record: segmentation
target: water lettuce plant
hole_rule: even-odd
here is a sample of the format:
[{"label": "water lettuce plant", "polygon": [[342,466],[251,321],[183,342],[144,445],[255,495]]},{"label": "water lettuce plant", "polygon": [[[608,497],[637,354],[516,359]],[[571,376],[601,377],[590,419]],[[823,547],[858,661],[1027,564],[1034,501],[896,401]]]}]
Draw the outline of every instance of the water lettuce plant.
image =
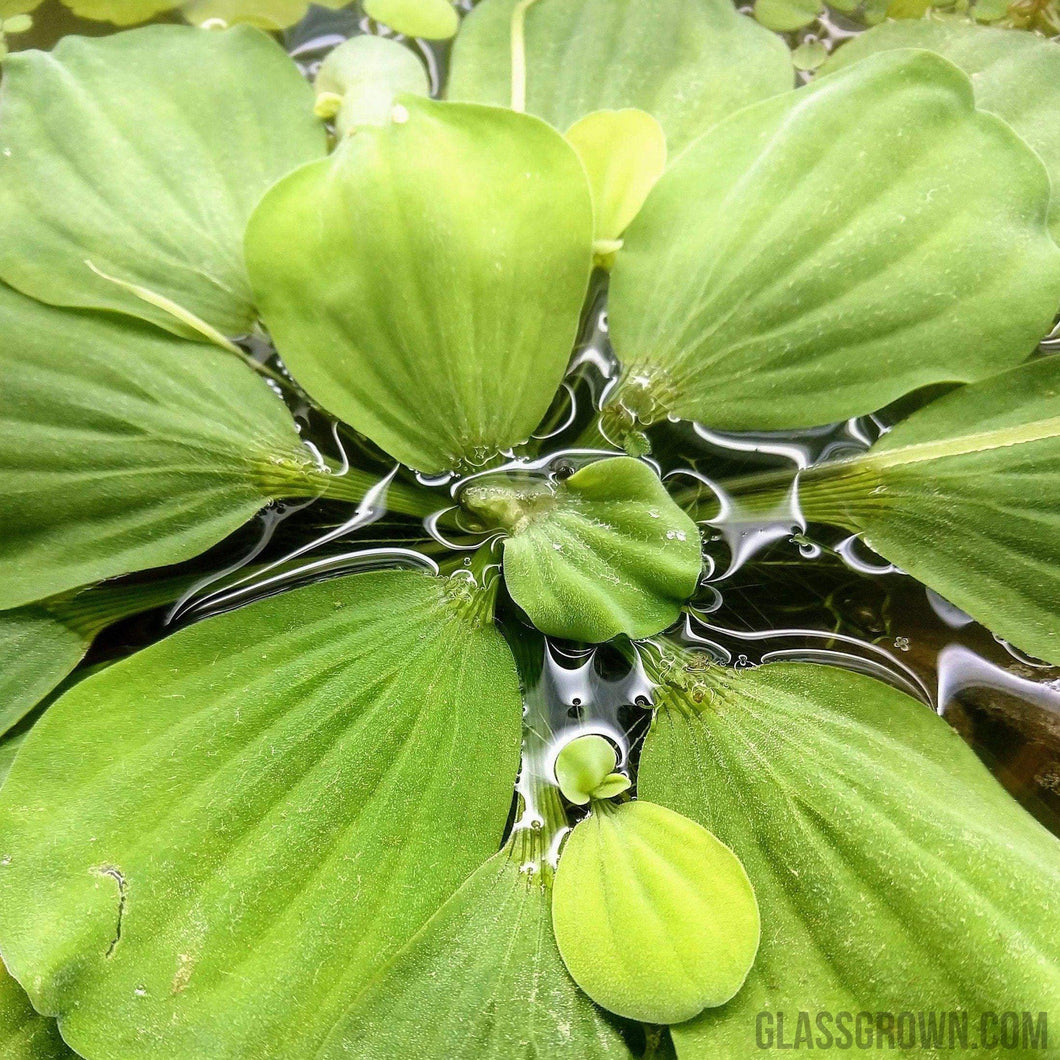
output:
[{"label": "water lettuce plant", "polygon": [[[945,21],[882,25],[840,49],[817,78],[797,88],[786,42],[721,0],[483,0],[461,23],[441,100],[412,52],[396,41],[359,36],[333,50],[311,81],[262,31],[158,25],[8,56],[0,89],[0,1049],[16,1058],[513,1058],[747,1057],[759,1050],[758,1012],[1060,1012],[1060,844],[1007,794],[943,718],[902,690],[847,669],[802,661],[724,667],[681,634],[683,616],[713,562],[718,490],[681,488],[650,456],[660,429],[685,421],[736,431],[815,427],[910,398],[917,410],[859,455],[732,481],[723,496],[762,518],[794,500],[807,520],[844,528],[1023,652],[1060,665],[1060,358],[1038,349],[1060,309],[1060,47],[1027,33]],[[112,664],[71,675],[102,630],[194,589],[202,571],[187,565],[265,511],[325,501],[366,520],[386,511],[434,527],[440,550],[373,550],[374,569],[350,573],[292,556],[296,588],[266,568],[245,599],[238,571],[226,605]],[[548,638],[609,645],[649,687],[650,729],[635,749],[579,727],[551,734]],[[608,335],[621,368],[571,437],[561,397],[589,306],[607,290]],[[442,37],[451,9],[380,1],[378,15]],[[326,457],[305,427],[324,414],[351,442],[352,459]]]}]

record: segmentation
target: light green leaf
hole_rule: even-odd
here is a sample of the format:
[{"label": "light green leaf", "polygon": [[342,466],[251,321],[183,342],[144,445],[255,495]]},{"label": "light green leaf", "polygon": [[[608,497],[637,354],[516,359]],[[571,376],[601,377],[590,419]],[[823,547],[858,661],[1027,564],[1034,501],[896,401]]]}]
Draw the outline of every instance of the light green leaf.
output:
[{"label": "light green leaf", "polygon": [[552,932],[548,875],[529,875],[521,856],[523,844],[516,840],[478,869],[356,1000],[331,1039],[348,1050],[343,1055],[410,1060],[578,1060],[630,1060],[632,1054],[608,1019],[570,980],[557,950]]},{"label": "light green leaf", "polygon": [[23,742],[28,731],[19,727],[0,736],[0,786],[3,783]]},{"label": "light green leaf", "polygon": [[271,183],[300,164],[325,154],[325,132],[312,113],[312,92],[294,65],[271,39],[247,27],[220,32],[164,24],[101,38],[65,37],[52,53],[19,52],[5,62],[0,107],[0,277],[25,293],[52,304],[120,310],[185,335],[187,326],[104,276],[143,287],[173,301],[228,336],[247,332],[255,316],[242,256],[243,230],[254,205]]},{"label": "light green leaf", "polygon": [[556,759],[555,768],[556,779],[563,794],[571,802],[578,805],[587,805],[591,798],[603,799],[613,797],[629,788],[630,780],[616,771],[617,759],[615,748],[608,739],[595,734],[588,734],[569,741],[560,751]]},{"label": "light green leaf", "polygon": [[192,558],[239,527],[276,496],[320,493],[325,478],[299,439],[287,409],[261,378],[234,356],[207,345],[180,340],[139,322],[43,305],[0,285],[0,345],[4,349],[3,384],[0,391],[0,607],[7,610],[108,577]]},{"label": "light green leaf", "polygon": [[[677,651],[649,670],[664,683],[655,695],[659,708],[644,746],[639,775],[639,793],[700,821],[738,854],[755,886],[764,929],[758,957],[742,991],[729,1005],[672,1030],[681,1060],[744,1060],[757,1052],[756,1014],[787,1013],[789,1041],[799,1012],[967,1012],[1056,1010],[1060,1003],[1060,845],[1004,792],[961,739],[930,708],[875,680],[835,668],[806,664],[773,664],[741,672],[720,669]],[[952,1055],[923,1042],[918,1057]]]},{"label": "light green leaf", "polygon": [[823,5],[817,0],[754,0],[754,16],[761,23],[770,29],[782,32],[797,30],[815,21],[824,10]]},{"label": "light green leaf", "polygon": [[621,633],[634,638],[651,636],[676,620],[681,606],[694,592],[702,566],[700,535],[695,523],[674,503],[651,466],[626,456],[595,461],[562,482],[504,476],[475,481],[462,495],[464,505],[488,524],[505,528],[503,568],[507,589],[538,630],[550,635],[591,642],[603,642]]},{"label": "light green leaf", "polygon": [[456,34],[459,23],[457,12],[449,0],[363,0],[364,11],[371,18],[389,26],[396,32],[407,36],[435,40],[444,40],[452,37]]},{"label": "light green leaf", "polygon": [[666,140],[661,125],[650,115],[635,108],[616,111],[596,111],[575,122],[565,135],[578,154],[588,176],[594,203],[594,239],[599,256],[601,243],[616,243],[636,215],[654,184],[662,174],[666,163]]},{"label": "light green leaf", "polygon": [[0,0],[0,19],[4,19],[33,11],[40,6],[41,0]]},{"label": "light green leaf", "polygon": [[759,945],[759,915],[753,888],[736,855],[704,828],[667,808],[640,800],[619,805],[594,801],[592,815],[575,826],[562,851],[553,892],[553,924],[559,950],[572,977],[593,1000],[614,1013],[649,1023],[677,1023],[693,1017],[706,1007],[723,1005],[741,988]]},{"label": "light green leaf", "polygon": [[792,62],[796,69],[806,71],[816,70],[828,59],[828,49],[822,40],[807,40],[800,43],[792,52]]},{"label": "light green leaf", "polygon": [[110,22],[122,27],[136,25],[150,20],[156,16],[179,6],[179,0],[63,0],[64,5],[79,17],[90,20]]},{"label": "light green leaf", "polygon": [[0,29],[6,35],[18,35],[29,31],[32,27],[33,23],[33,19],[31,15],[27,13],[20,13],[3,17]]},{"label": "light green leaf", "polygon": [[0,793],[0,948],[39,1009],[59,1016],[65,1037],[82,1053],[133,1060],[165,1054],[221,1060],[254,1055],[338,1057],[349,1054],[326,1041],[351,1001],[475,868],[497,849],[510,805],[519,753],[521,698],[512,656],[467,582],[392,570],[317,583],[194,625],[80,683],[49,709],[27,739]]},{"label": "light green leaf", "polygon": [[834,523],[861,534],[870,547],[1026,652],[1060,665],[1060,432],[1060,357],[1047,357],[955,391],[927,406],[886,434],[863,457],[810,469],[801,478],[800,499],[804,515],[811,520]]},{"label": "light green leaf", "polygon": [[55,1021],[41,1016],[34,1010],[25,993],[0,961],[0,1054],[7,1060],[65,1060],[76,1056],[66,1045],[59,1035]]},{"label": "light green leaf", "polygon": [[614,399],[651,421],[669,413],[728,429],[771,429],[815,425],[871,411],[929,382],[975,380],[1024,359],[1050,327],[1060,294],[1060,252],[1046,229],[1049,183],[1040,161],[1002,120],[974,109],[970,82],[956,67],[931,53],[906,51],[875,56],[788,95],[747,108],[700,139],[658,182],[629,230],[612,276],[609,313],[611,339],[627,373]]},{"label": "light green leaf", "polygon": [[[729,0],[538,0],[525,12],[526,108],[562,131],[593,111],[636,107],[653,115],[664,129],[671,154],[679,152],[694,138],[733,111],[758,100],[791,89],[794,76],[785,42],[736,12]],[[511,102],[511,19],[517,0],[482,0],[465,19],[454,45],[447,92],[450,99],[509,106]]]},{"label": "light green leaf", "polygon": [[[943,21],[929,20],[887,23],[852,38],[834,53],[823,71],[841,68],[874,53],[897,48],[922,48],[938,52],[971,76],[977,106],[1004,118],[1042,158],[1056,188],[1060,188],[1060,49],[1052,42],[1032,33],[984,27],[956,19]],[[1054,236],[1060,237],[1060,194],[1054,194],[1051,225]]]},{"label": "light green leaf", "polygon": [[390,39],[365,34],[349,39],[328,53],[316,76],[313,86],[317,96],[316,113],[323,118],[334,118],[337,135],[344,136],[361,124],[384,125],[390,120],[396,96],[402,92],[428,97],[430,88],[425,66],[411,50]]},{"label": "light green leaf", "polygon": [[[187,21],[197,26],[216,21],[228,25],[245,24],[269,31],[284,30],[300,21],[306,14],[309,8],[309,0],[192,0],[181,5],[181,12]],[[325,3],[320,6],[330,7],[337,6],[332,3]]]},{"label": "light green leaf", "polygon": [[527,439],[548,408],[564,372],[576,334],[590,269],[593,207],[582,167],[564,139],[537,119],[497,109],[434,102],[405,95],[395,109],[395,120],[382,127],[367,126],[344,140],[332,158],[304,167],[274,186],[254,213],[247,234],[247,261],[262,312],[287,366],[310,394],[328,410],[369,436],[392,456],[419,471],[436,472],[478,462]]}]

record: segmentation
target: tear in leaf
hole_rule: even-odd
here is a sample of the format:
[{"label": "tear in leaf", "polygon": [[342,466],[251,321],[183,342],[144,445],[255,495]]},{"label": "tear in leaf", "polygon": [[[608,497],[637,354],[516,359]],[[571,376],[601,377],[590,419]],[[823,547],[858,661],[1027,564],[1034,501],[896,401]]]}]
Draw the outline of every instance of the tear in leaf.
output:
[{"label": "tear in leaf", "polygon": [[210,1056],[249,1056],[266,1043],[274,1055],[343,1056],[325,1044],[350,1005],[473,870],[497,849],[511,802],[519,751],[521,699],[513,658],[466,582],[392,570],[320,582],[193,625],[78,684],[49,709],[27,738],[0,793],[0,946],[14,973],[23,977],[39,1010],[60,1015],[67,1040],[80,1052],[146,1060],[164,1051],[194,1057],[208,1041]]}]

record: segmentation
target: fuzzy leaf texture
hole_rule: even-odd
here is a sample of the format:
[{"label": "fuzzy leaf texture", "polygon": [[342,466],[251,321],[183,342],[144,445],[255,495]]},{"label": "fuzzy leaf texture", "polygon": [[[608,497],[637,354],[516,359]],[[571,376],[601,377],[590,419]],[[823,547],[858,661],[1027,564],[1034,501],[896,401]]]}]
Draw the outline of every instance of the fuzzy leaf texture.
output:
[{"label": "fuzzy leaf texture", "polygon": [[593,219],[590,193],[579,159],[563,138],[535,118],[495,109],[433,102],[404,94],[385,126],[366,126],[344,140],[331,158],[306,166],[274,186],[254,213],[246,237],[248,266],[264,319],[288,367],[316,402],[367,435],[397,460],[423,472],[438,472],[481,460],[526,440],[546,412],[563,375],[578,326],[590,269]]},{"label": "fuzzy leaf texture", "polygon": [[1040,159],[1000,118],[975,110],[970,81],[953,65],[931,53],[906,51],[876,55],[793,93],[744,109],[710,131],[667,169],[627,232],[613,271],[609,307],[610,335],[626,375],[615,396],[653,421],[670,413],[726,429],[785,429],[816,425],[873,411],[911,390],[935,382],[976,380],[1025,359],[1051,325],[1060,292],[1060,252],[1046,227],[1051,185]]},{"label": "fuzzy leaf texture", "polygon": [[248,332],[255,316],[242,253],[243,232],[253,207],[270,184],[298,166],[325,153],[324,131],[312,112],[312,93],[294,64],[271,39],[248,26],[219,32],[163,24],[102,38],[66,37],[50,53],[23,51],[6,59],[0,99],[0,279],[36,298],[58,305],[119,310],[185,335],[188,330],[175,317],[92,270],[86,261],[114,280],[143,287],[174,302],[227,336]]},{"label": "fuzzy leaf texture", "polygon": [[[671,1030],[680,1060],[744,1060],[757,1051],[756,1013],[811,1009],[830,1012],[1056,1011],[1060,1003],[1060,845],[1001,788],[958,735],[932,709],[873,679],[832,667],[808,664],[771,664],[743,672],[718,669],[679,652],[661,667],[658,709],[645,744],[639,776],[639,794],[689,816],[711,830],[739,856],[755,886],[763,924],[760,951],[746,983],[732,1002]],[[929,1058],[953,1055],[945,1048],[922,1042],[917,1055]]]}]

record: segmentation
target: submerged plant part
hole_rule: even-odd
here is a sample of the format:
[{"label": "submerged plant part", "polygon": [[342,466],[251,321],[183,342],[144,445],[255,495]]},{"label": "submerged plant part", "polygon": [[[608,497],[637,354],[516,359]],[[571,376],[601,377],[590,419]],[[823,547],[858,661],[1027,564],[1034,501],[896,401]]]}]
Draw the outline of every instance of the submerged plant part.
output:
[{"label": "submerged plant part", "polygon": [[[1007,640],[1027,671],[1060,663],[1060,364],[1050,332],[1060,308],[1058,45],[1019,31],[952,22],[883,25],[837,50],[817,77],[797,89],[788,43],[723,0],[481,0],[459,26],[443,91],[403,38],[356,35],[304,70],[262,31],[161,25],[9,56],[0,93],[0,1048],[19,1060],[357,1057],[366,1060],[639,1060],[673,1047],[680,1060],[755,1056],[758,1012],[1060,1012],[1060,842],[1021,808],[932,707],[830,649],[748,666],[711,639],[708,619],[761,528],[812,552],[819,528],[837,526],[936,592],[938,606]],[[837,437],[829,422],[873,413],[871,437],[800,453],[798,470],[716,476],[710,446],[723,428],[756,453],[781,429]],[[457,27],[458,8],[439,0],[367,7],[397,32],[441,38]],[[590,673],[621,706],[609,719],[583,710]],[[154,624],[133,635],[121,624],[146,611]]]}]

